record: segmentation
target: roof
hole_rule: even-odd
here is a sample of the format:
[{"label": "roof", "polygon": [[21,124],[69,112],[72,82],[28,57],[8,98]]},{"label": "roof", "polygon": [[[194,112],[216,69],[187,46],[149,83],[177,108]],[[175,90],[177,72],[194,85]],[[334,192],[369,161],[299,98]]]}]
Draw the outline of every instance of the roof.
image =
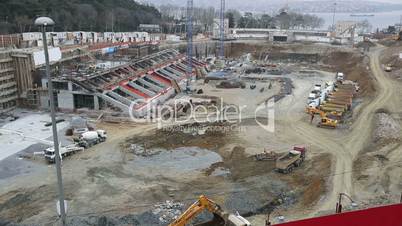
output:
[{"label": "roof", "polygon": [[348,212],[326,216],[308,219],[301,220],[287,223],[277,224],[275,225],[282,226],[402,226],[402,203],[393,205],[378,207],[367,209],[355,211]]}]

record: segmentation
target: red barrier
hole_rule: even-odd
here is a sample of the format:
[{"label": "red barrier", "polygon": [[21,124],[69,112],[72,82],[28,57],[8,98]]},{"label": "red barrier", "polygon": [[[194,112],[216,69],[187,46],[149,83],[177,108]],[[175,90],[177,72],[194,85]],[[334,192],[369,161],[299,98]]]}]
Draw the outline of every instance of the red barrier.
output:
[{"label": "red barrier", "polygon": [[308,219],[291,222],[287,223],[277,224],[275,225],[282,226],[402,226],[402,204],[393,205],[378,207],[362,210],[347,212],[326,216]]}]

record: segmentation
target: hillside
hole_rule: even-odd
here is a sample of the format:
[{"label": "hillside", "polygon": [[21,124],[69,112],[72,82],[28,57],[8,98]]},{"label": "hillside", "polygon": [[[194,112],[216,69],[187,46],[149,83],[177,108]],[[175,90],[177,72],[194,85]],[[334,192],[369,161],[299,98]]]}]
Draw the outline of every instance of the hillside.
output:
[{"label": "hillside", "polygon": [[[257,12],[276,12],[287,4],[292,11],[308,13],[320,13],[333,12],[334,0],[272,0],[268,1],[264,0],[255,0],[251,1],[237,0],[226,0],[226,7],[230,9],[237,9],[244,12],[246,11]],[[341,1],[336,1],[337,5],[337,12],[352,13],[365,13],[382,12],[396,10],[402,10],[402,3],[395,1],[396,4],[377,1],[357,0],[343,0]],[[169,4],[184,6],[186,5],[186,0],[141,0],[156,5]],[[201,1],[194,1],[194,6],[210,6],[219,7],[220,1],[212,0],[203,0]]]},{"label": "hillside", "polygon": [[70,31],[75,30],[90,31],[113,31],[130,31],[136,30],[139,23],[159,23],[161,16],[157,9],[151,6],[138,3],[132,0],[71,0],[67,1],[63,0],[0,0],[1,9],[0,12],[0,33],[6,34],[9,33],[35,31],[36,28],[32,26],[33,21],[36,16],[43,15],[52,17],[56,21],[55,31]]}]

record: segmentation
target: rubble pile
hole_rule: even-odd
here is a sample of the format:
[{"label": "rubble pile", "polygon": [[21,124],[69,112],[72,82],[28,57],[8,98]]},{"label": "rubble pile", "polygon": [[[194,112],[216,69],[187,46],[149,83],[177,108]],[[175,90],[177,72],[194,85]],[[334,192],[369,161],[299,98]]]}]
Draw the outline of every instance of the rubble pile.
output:
[{"label": "rubble pile", "polygon": [[151,212],[156,216],[157,216],[160,222],[163,223],[167,223],[171,222],[179,217],[182,213],[184,205],[183,203],[168,200],[164,203],[158,204],[154,206],[156,208]]},{"label": "rubble pile", "polygon": [[379,143],[390,142],[395,141],[399,141],[401,137],[400,138],[401,129],[400,125],[388,114],[386,113],[377,113],[375,117],[375,128],[374,132],[373,137],[374,142]]},{"label": "rubble pile", "polygon": [[239,80],[225,80],[227,81],[223,81],[216,85],[216,88],[229,88],[227,89],[234,88],[245,88],[246,86],[247,85],[243,82]]},{"label": "rubble pile", "polygon": [[130,151],[134,154],[140,156],[147,157],[159,154],[161,151],[162,150],[156,149],[147,149],[143,146],[145,145],[134,144],[131,144],[130,147]]}]

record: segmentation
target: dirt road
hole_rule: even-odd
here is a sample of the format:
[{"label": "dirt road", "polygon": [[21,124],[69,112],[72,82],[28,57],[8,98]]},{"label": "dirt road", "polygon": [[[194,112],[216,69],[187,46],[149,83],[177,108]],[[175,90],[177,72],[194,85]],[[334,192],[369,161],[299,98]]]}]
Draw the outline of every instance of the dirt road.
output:
[{"label": "dirt road", "polygon": [[[335,209],[335,205],[337,201],[338,194],[344,192],[353,196],[355,192],[353,187],[352,176],[353,162],[359,152],[365,147],[365,143],[370,139],[372,122],[375,111],[389,102],[394,92],[399,89],[398,85],[391,81],[383,72],[379,59],[380,54],[386,48],[382,47],[377,47],[369,54],[370,62],[370,66],[376,82],[378,93],[372,100],[360,108],[360,111],[355,114],[356,120],[348,130],[344,129],[336,130],[327,130],[316,128],[306,122],[303,118],[303,113],[296,113],[297,105],[300,101],[294,94],[293,99],[290,103],[286,116],[289,125],[286,129],[286,134],[292,136],[314,148],[315,152],[320,153],[332,153],[335,162],[330,179],[330,185],[328,193],[325,196],[316,206],[309,210],[301,210],[301,215],[307,214],[311,215],[321,211],[327,212]],[[293,217],[298,219],[298,216]]]}]

